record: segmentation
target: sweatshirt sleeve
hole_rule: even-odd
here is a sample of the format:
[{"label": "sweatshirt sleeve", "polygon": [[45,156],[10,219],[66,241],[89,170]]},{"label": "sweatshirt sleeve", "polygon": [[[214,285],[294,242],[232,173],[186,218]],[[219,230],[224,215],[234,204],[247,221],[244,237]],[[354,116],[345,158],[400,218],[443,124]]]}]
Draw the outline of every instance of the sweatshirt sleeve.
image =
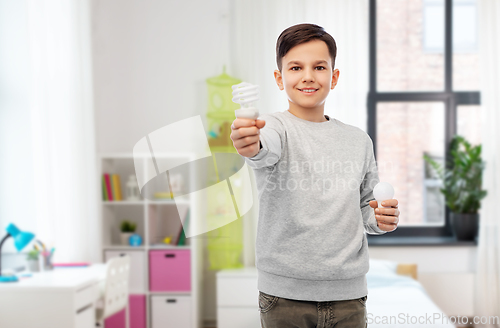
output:
[{"label": "sweatshirt sleeve", "polygon": [[365,232],[369,234],[376,235],[384,234],[387,232],[380,229],[377,224],[375,217],[374,209],[369,204],[370,201],[375,200],[373,193],[373,189],[379,181],[378,171],[373,150],[373,143],[370,137],[367,135],[367,155],[366,159],[368,163],[363,181],[360,186],[360,206],[362,214]]},{"label": "sweatshirt sleeve", "polygon": [[281,157],[284,148],[286,137],[285,129],[283,123],[275,117],[269,114],[265,114],[259,118],[266,122],[265,126],[260,131],[260,140],[262,147],[257,155],[250,158],[244,157],[247,164],[254,169],[258,169],[275,165]]}]

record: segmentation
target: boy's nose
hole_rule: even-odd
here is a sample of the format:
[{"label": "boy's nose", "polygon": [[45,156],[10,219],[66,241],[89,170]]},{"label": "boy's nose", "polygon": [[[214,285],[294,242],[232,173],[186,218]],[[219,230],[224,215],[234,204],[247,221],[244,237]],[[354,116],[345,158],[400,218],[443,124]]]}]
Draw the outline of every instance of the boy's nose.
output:
[{"label": "boy's nose", "polygon": [[302,71],[304,72],[303,78],[303,82],[307,82],[315,80],[314,79],[314,75],[313,75],[311,70],[310,69],[306,69]]}]

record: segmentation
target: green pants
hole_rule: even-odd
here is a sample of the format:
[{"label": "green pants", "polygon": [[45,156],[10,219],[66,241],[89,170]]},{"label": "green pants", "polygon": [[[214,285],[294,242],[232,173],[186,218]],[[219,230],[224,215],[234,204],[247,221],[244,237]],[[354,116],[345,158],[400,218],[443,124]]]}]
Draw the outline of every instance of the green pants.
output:
[{"label": "green pants", "polygon": [[262,328],[333,328],[367,328],[366,311],[366,304],[367,296],[355,299],[338,301],[328,301],[322,302],[293,300],[270,295],[259,291],[259,305],[261,324]]}]

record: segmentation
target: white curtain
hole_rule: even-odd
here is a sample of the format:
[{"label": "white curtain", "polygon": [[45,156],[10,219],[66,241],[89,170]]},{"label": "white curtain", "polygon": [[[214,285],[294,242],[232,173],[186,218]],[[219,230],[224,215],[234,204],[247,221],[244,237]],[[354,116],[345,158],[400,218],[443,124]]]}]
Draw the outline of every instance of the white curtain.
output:
[{"label": "white curtain", "polygon": [[33,140],[33,154],[36,232],[37,238],[55,247],[54,261],[98,261],[100,242],[97,209],[99,185],[96,170],[92,84],[90,9],[89,0],[51,0],[45,1],[27,0],[29,41],[32,81],[30,93]]},{"label": "white curtain", "polygon": [[[331,91],[325,106],[325,114],[367,131],[367,111],[366,102],[368,90],[368,0],[355,1],[339,0],[315,0],[311,1],[297,0],[236,0],[231,2],[230,43],[230,64],[227,72],[244,81],[260,86],[260,100],[257,105],[261,113],[270,113],[289,109],[285,92],[278,89],[274,79],[274,71],[277,67],[276,62],[276,41],[281,32],[290,26],[301,23],[312,23],[322,26],[335,39],[337,46],[337,54],[335,66],[341,73],[335,90]],[[244,217],[245,241],[244,262],[246,266],[254,265],[254,252],[255,234],[258,215],[258,200],[254,189],[254,208]]]},{"label": "white curtain", "polygon": [[[486,163],[486,168],[483,175],[483,186],[489,193],[481,204],[476,283],[475,307],[476,315],[488,317],[493,316],[500,317],[500,220],[498,216],[498,201],[500,197],[500,104],[500,64],[498,60],[500,56],[500,4],[498,0],[479,0],[478,4],[479,22],[479,38],[481,81],[482,133],[482,145],[483,159]],[[491,324],[483,324],[475,327],[497,327]]]}]

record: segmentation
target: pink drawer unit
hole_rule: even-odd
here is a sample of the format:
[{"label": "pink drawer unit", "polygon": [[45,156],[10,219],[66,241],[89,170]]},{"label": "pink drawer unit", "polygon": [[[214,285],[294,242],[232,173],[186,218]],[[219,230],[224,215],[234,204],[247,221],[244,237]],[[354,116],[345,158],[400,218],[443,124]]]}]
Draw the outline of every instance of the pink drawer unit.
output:
[{"label": "pink drawer unit", "polygon": [[[129,295],[129,328],[146,328],[146,296],[137,294],[138,295]],[[105,320],[105,328],[126,328],[126,311],[125,309],[111,316]]]},{"label": "pink drawer unit", "polygon": [[129,320],[130,328],[146,328],[146,295],[129,295],[129,310],[130,308]]},{"label": "pink drawer unit", "polygon": [[190,251],[189,249],[181,249],[179,250],[160,250],[150,251],[149,255],[150,261],[150,291],[191,291],[191,274]]}]

